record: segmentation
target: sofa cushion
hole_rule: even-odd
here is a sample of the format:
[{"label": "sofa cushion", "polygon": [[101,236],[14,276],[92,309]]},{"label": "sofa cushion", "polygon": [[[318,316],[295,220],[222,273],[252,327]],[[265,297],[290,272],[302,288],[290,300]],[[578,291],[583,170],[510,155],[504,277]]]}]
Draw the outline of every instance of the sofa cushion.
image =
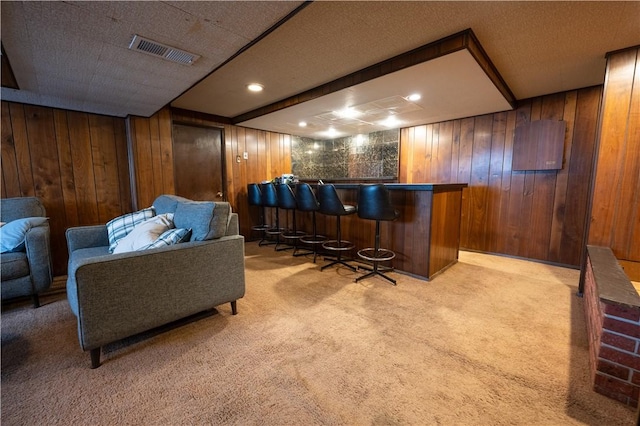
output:
[{"label": "sofa cushion", "polygon": [[176,228],[192,229],[192,235],[190,241],[202,241],[219,238],[225,235],[228,220],[229,210],[229,204],[224,202],[187,201],[178,203],[174,217],[174,221]]},{"label": "sofa cushion", "polygon": [[136,225],[132,231],[123,238],[119,240],[113,252],[114,254],[121,253],[143,249],[153,243],[165,232],[174,227],[172,213],[167,213],[154,217]]},{"label": "sofa cushion", "polygon": [[6,223],[4,226],[0,227],[0,253],[19,251],[24,251],[25,247],[24,243],[26,234],[31,228],[39,226],[47,222],[48,218],[44,217],[29,217],[25,218],[19,219]]},{"label": "sofa cushion", "polygon": [[0,258],[0,275],[3,281],[6,281],[22,277],[29,275],[29,267],[27,257],[25,252],[10,252],[8,253],[4,253]]},{"label": "sofa cushion", "polygon": [[135,227],[137,225],[155,216],[155,210],[151,207],[135,212],[126,214],[113,219],[106,224],[109,242],[109,252],[113,252],[117,245],[119,240],[120,240],[129,234]]}]

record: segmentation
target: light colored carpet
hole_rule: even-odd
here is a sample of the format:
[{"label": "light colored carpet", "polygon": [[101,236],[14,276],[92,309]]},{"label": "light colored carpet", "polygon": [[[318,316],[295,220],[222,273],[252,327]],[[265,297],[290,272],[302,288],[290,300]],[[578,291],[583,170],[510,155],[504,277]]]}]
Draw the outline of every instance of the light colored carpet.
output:
[{"label": "light colored carpet", "polygon": [[246,243],[247,293],[238,303],[239,315],[231,316],[229,304],[218,307],[218,312],[160,333],[150,333],[105,347],[102,367],[91,371],[89,356],[78,348],[75,320],[62,294],[43,299],[43,307],[33,310],[27,302],[5,306],[2,316],[2,425],[135,425],[222,424],[249,425],[573,425],[633,425],[635,411],[590,390],[587,345],[582,300],[576,296],[579,271],[505,258],[461,251],[460,262],[428,283],[397,273],[397,288],[377,277],[354,284],[355,274],[343,268],[322,271],[308,259]]}]

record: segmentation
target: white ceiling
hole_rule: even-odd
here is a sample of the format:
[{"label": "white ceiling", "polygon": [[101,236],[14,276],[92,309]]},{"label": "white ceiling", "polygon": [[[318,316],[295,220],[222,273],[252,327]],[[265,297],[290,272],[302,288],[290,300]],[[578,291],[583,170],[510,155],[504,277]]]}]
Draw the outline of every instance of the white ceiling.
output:
[{"label": "white ceiling", "polygon": [[[298,6],[302,2],[228,2],[92,1],[70,2],[49,1],[37,2],[13,2],[1,1],[2,44],[9,59],[20,90],[2,88],[1,99],[123,117],[129,115],[150,116],[166,105],[272,26]],[[192,65],[182,65],[127,49],[134,34],[203,56]]]},{"label": "white ceiling", "polygon": [[[243,126],[320,139],[329,139],[342,136],[367,133],[388,128],[396,128],[424,124],[427,116],[430,123],[512,109],[510,105],[467,50],[461,50],[456,52],[324,96],[316,100],[310,101],[239,123]],[[341,118],[338,113],[346,108],[352,108],[363,115],[351,118]],[[413,93],[419,93],[422,99],[410,103],[404,98]],[[391,114],[398,123],[384,123]],[[308,124],[305,128],[298,127],[301,120]],[[335,129],[334,133],[327,133],[330,128]]]},{"label": "white ceiling", "polygon": [[[309,4],[285,22],[252,44],[258,37],[298,7],[302,2],[1,2],[2,42],[21,90],[2,88],[1,99],[118,116],[136,115],[149,116],[168,104],[183,108],[231,118],[287,98],[470,27],[517,100],[604,83],[605,53],[640,44],[640,2],[396,2],[318,1]],[[405,96],[407,90],[423,92],[420,109],[406,115],[409,125],[480,114],[508,108],[479,72],[462,57],[444,57],[419,66],[428,68],[403,70],[327,96],[241,123],[248,126],[302,135],[297,125],[301,115],[315,127],[314,118],[344,106],[364,104],[394,96]],[[126,49],[134,33],[202,56],[191,66],[181,65]],[[266,89],[258,94],[246,92],[246,84],[253,81],[261,82]]]}]

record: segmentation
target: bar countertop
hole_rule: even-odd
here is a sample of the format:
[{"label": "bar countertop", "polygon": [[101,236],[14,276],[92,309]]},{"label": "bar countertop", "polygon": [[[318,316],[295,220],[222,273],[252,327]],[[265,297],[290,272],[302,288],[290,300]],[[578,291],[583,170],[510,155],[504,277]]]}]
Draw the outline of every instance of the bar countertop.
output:
[{"label": "bar countertop", "polygon": [[[437,190],[442,191],[459,190],[468,186],[467,183],[437,184],[431,183],[384,183],[382,184],[390,190],[420,191],[432,191]],[[338,189],[358,189],[360,184],[356,183],[334,183],[333,185]]]}]

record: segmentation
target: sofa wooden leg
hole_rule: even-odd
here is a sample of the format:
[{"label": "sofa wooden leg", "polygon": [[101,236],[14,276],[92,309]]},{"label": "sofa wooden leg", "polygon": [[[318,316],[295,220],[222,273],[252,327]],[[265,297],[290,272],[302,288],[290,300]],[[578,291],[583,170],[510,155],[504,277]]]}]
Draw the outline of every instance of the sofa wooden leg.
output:
[{"label": "sofa wooden leg", "polygon": [[229,303],[231,303],[232,315],[236,315],[237,313],[237,302],[235,301],[233,301]]},{"label": "sofa wooden leg", "polygon": [[91,364],[91,368],[94,369],[99,367],[100,365],[101,348],[99,346],[98,348],[92,349],[90,350]]},{"label": "sofa wooden leg", "polygon": [[33,294],[32,297],[33,306],[34,308],[38,308],[40,307],[40,303],[38,294]]}]

